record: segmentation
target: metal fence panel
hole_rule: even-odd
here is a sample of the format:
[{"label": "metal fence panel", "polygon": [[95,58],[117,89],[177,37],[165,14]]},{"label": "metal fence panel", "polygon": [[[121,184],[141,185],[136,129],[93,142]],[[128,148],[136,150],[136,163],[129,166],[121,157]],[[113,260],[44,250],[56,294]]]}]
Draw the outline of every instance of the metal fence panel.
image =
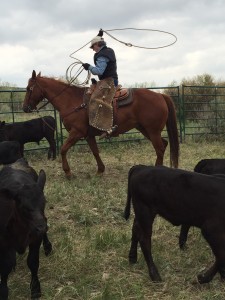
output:
[{"label": "metal fence panel", "polygon": [[[171,96],[176,106],[177,114],[178,129],[181,142],[189,137],[195,139],[212,136],[217,138],[225,133],[225,86],[186,86],[167,87],[152,87],[146,88]],[[48,115],[54,116],[57,126],[56,131],[57,153],[60,149],[68,134],[61,121],[58,113],[50,103],[46,106],[37,114],[35,113],[29,114],[22,112],[22,105],[26,90],[14,88],[16,89],[4,90],[0,90],[0,120],[9,123],[23,121]],[[144,138],[141,133],[134,129],[130,131],[110,140],[96,141],[99,143],[112,143],[117,142],[140,141]],[[25,151],[48,149],[48,143],[43,140],[39,146],[33,143],[29,143],[25,144]],[[86,140],[81,140],[76,145],[82,145],[86,144]],[[167,133],[165,129],[162,136],[167,137]]]},{"label": "metal fence panel", "polygon": [[225,87],[219,86],[182,86],[182,99],[183,121],[183,131],[182,133],[185,139],[186,138],[190,137],[194,139],[207,138],[211,138],[213,137],[218,138],[222,135],[224,135],[225,125]]}]

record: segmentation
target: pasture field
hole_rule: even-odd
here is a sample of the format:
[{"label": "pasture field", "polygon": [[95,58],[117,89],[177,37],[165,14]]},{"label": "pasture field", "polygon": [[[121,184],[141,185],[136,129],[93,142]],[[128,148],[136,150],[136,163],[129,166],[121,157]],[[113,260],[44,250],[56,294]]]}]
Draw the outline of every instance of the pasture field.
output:
[{"label": "pasture field", "polygon": [[[186,251],[180,251],[178,244],[179,227],[174,227],[158,216],[154,224],[153,245],[153,256],[163,279],[163,283],[153,283],[149,278],[146,264],[140,250],[137,264],[130,266],[128,262],[128,254],[130,243],[133,212],[129,221],[125,221],[122,216],[126,200],[127,182],[127,174],[130,167],[136,164],[154,164],[155,156],[152,146],[145,140],[139,142],[101,145],[101,155],[106,167],[105,175],[96,176],[96,163],[87,146],[78,146],[68,153],[69,161],[74,177],[69,181],[65,178],[59,157],[56,161],[47,161],[45,152],[33,155],[29,152],[26,157],[30,164],[38,171],[42,168],[46,171],[47,177],[45,192],[47,199],[46,214],[49,224],[49,236],[53,245],[53,253],[46,258],[41,247],[39,274],[42,288],[42,300],[136,300],[200,300],[225,299],[225,283],[222,283],[218,274],[209,284],[200,285],[196,281],[196,275],[205,268],[212,264],[214,258],[208,246],[197,228],[191,228],[188,239]],[[180,169],[192,170],[198,161],[203,158],[220,158],[225,157],[225,142],[199,143],[192,143],[188,142],[180,145]],[[10,300],[29,299],[29,288],[30,276],[26,263],[26,255],[18,256],[16,272],[12,273],[9,278]],[[169,166],[169,149],[166,150],[165,165]]]}]

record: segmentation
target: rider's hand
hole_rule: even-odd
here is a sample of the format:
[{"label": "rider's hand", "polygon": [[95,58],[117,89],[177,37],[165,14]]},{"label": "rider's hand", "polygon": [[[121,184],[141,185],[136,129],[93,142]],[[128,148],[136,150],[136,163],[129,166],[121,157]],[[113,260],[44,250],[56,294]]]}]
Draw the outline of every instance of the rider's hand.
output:
[{"label": "rider's hand", "polygon": [[91,64],[85,63],[83,64],[82,65],[85,70],[89,70],[88,69],[90,65]]},{"label": "rider's hand", "polygon": [[96,35],[102,37],[103,35],[103,31],[104,30],[100,29],[98,35]]}]

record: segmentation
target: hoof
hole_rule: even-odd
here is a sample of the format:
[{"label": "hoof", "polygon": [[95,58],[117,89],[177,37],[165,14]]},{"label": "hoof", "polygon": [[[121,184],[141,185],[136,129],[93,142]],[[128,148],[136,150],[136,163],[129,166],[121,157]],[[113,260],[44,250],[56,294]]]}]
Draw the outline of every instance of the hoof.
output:
[{"label": "hoof", "polygon": [[129,263],[132,264],[136,264],[137,262],[137,257],[130,257],[129,255]]},{"label": "hoof", "polygon": [[44,250],[45,256],[49,256],[52,252],[52,244],[50,243],[46,245],[44,245]]},{"label": "hoof", "polygon": [[103,176],[104,173],[103,172],[99,172],[99,171],[95,174],[98,176]]},{"label": "hoof", "polygon": [[179,246],[180,250],[184,250],[183,251],[187,249],[186,243],[184,242],[185,243],[180,243]]},{"label": "hoof", "polygon": [[71,172],[66,172],[65,175],[66,179],[70,180],[73,176]]},{"label": "hoof", "polygon": [[209,278],[205,276],[203,275],[205,274],[199,274],[197,277],[198,283],[202,284],[210,282],[212,279],[213,278]]}]

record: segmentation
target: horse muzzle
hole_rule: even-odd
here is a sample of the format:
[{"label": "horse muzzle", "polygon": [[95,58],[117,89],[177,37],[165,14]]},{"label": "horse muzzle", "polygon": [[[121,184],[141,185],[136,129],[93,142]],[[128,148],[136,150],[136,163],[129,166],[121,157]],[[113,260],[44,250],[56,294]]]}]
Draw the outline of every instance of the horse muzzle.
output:
[{"label": "horse muzzle", "polygon": [[32,106],[26,105],[23,106],[23,111],[26,113],[30,113],[34,110],[30,107]]}]

